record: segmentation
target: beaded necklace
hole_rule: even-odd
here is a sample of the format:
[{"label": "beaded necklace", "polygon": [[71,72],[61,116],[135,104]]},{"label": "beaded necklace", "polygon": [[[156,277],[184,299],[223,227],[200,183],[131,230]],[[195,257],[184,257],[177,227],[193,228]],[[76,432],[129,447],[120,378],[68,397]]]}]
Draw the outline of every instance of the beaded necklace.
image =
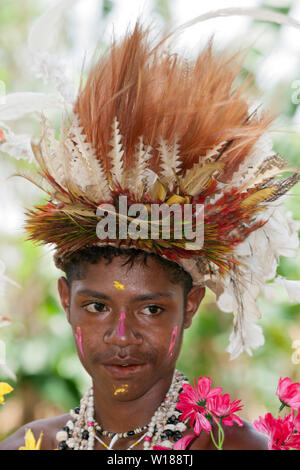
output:
[{"label": "beaded necklace", "polygon": [[[117,439],[114,438],[118,436],[117,435],[116,433],[113,439],[112,439],[110,444],[108,445],[102,441],[102,440],[95,432],[95,437],[107,450],[111,450],[113,446]],[[141,442],[145,437],[147,433],[146,433],[140,437],[136,442],[129,446],[127,450],[130,450]]]},{"label": "beaded necklace", "polygon": [[[160,445],[172,449],[175,442],[183,437],[183,432],[187,429],[186,422],[179,421],[180,412],[176,407],[184,383],[188,384],[188,379],[180,372],[175,370],[170,388],[167,394],[158,408],[155,412],[148,425],[123,433],[117,433],[103,430],[99,424],[95,421],[94,414],[94,406],[93,387],[90,388],[80,401],[80,406],[70,411],[71,419],[66,424],[62,430],[57,433],[56,437],[59,450],[94,450],[95,439],[103,445],[108,450],[112,449],[117,440],[142,433],[143,431],[147,430],[135,443],[130,445],[127,450],[130,450],[143,440],[143,450],[150,450],[156,445]],[[105,444],[101,438],[101,436],[113,437],[109,445]]]}]

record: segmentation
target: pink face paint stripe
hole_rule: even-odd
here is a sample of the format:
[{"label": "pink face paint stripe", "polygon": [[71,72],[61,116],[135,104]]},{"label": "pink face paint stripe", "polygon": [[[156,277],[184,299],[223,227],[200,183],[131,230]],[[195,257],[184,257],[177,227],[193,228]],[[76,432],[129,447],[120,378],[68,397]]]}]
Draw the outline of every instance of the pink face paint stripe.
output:
[{"label": "pink face paint stripe", "polygon": [[82,342],[82,332],[80,327],[78,326],[77,325],[75,336],[78,347],[82,356],[84,357],[84,354]]},{"label": "pink face paint stripe", "polygon": [[120,318],[117,331],[117,334],[119,338],[123,336],[124,336],[125,332],[125,328],[124,323],[126,317],[126,313],[125,312],[121,312],[120,314]]},{"label": "pink face paint stripe", "polygon": [[173,354],[173,350],[177,340],[178,332],[178,326],[176,325],[173,329],[172,331],[170,347],[169,346],[168,357],[170,358]]}]

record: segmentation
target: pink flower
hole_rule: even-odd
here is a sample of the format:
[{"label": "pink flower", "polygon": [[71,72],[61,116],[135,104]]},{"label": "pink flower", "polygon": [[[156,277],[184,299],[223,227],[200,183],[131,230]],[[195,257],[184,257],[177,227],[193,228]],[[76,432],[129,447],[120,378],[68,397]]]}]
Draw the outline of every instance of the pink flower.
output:
[{"label": "pink flower", "polygon": [[291,437],[288,444],[289,444],[290,448],[300,450],[300,433],[298,433]]},{"label": "pink flower", "polygon": [[287,377],[283,379],[280,377],[276,392],[277,397],[278,396],[282,403],[294,409],[300,410],[300,383],[292,383],[291,379]]},{"label": "pink flower", "polygon": [[171,450],[171,448],[166,447],[162,446],[161,446],[157,445],[159,446],[153,446],[153,450]]},{"label": "pink flower", "polygon": [[274,418],[271,413],[267,413],[263,419],[261,416],[256,420],[253,423],[254,428],[261,433],[262,433],[268,436],[271,434],[273,425],[274,425]]},{"label": "pink flower", "polygon": [[200,377],[196,385],[194,377],[194,387],[188,384],[183,384],[183,391],[179,396],[179,401],[177,405],[177,409],[182,411],[182,414],[179,420],[184,421],[188,418],[190,418],[192,426],[196,435],[199,435],[202,429],[207,432],[211,432],[211,424],[207,417],[209,417],[206,408],[206,404],[209,399],[221,393],[222,388],[218,387],[211,390],[211,379],[208,377]]},{"label": "pink flower", "polygon": [[300,450],[300,434],[297,430],[295,426],[293,411],[291,413],[283,418],[279,417],[277,419],[273,417],[271,413],[267,413],[264,418],[260,417],[258,420],[254,421],[253,425],[255,429],[267,435],[269,439],[268,444],[269,450],[288,450],[291,448]]},{"label": "pink flower", "polygon": [[154,445],[153,450],[185,450],[189,444],[196,436],[194,434],[190,434],[186,436],[185,436],[177,441],[174,445],[172,449],[166,447],[160,446],[155,446]]},{"label": "pink flower", "polygon": [[213,415],[221,420],[222,425],[232,426],[234,422],[243,427],[243,423],[239,417],[235,413],[244,407],[241,404],[240,406],[241,400],[235,400],[230,403],[230,394],[220,394],[215,396],[208,399],[207,402],[207,408]]},{"label": "pink flower", "polygon": [[300,412],[299,410],[297,417],[295,417],[294,421],[294,425],[297,431],[300,433]]},{"label": "pink flower", "polygon": [[196,436],[193,434],[189,434],[180,439],[174,444],[173,449],[174,450],[185,450],[189,444]]}]

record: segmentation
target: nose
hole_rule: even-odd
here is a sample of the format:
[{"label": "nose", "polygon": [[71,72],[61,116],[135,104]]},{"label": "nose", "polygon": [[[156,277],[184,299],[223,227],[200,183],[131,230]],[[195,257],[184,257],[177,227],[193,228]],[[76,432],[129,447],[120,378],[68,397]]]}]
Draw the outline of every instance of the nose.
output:
[{"label": "nose", "polygon": [[114,316],[113,323],[106,331],[104,335],[104,342],[108,344],[113,344],[118,346],[123,347],[131,345],[138,345],[142,344],[142,336],[137,330],[137,325],[134,324],[134,318],[129,318],[125,311],[121,311],[118,315]]}]

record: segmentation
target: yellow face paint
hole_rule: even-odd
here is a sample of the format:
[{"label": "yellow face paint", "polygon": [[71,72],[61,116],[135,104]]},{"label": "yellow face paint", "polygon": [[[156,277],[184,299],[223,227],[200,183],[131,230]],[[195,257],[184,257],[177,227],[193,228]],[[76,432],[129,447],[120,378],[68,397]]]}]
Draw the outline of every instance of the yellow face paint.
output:
[{"label": "yellow face paint", "polygon": [[121,387],[117,388],[116,389],[114,392],[114,396],[118,395],[120,393],[124,393],[128,392],[128,384],[122,384]]},{"label": "yellow face paint", "polygon": [[119,290],[123,290],[125,289],[125,285],[121,283],[117,282],[119,281],[114,281],[114,287]]}]

